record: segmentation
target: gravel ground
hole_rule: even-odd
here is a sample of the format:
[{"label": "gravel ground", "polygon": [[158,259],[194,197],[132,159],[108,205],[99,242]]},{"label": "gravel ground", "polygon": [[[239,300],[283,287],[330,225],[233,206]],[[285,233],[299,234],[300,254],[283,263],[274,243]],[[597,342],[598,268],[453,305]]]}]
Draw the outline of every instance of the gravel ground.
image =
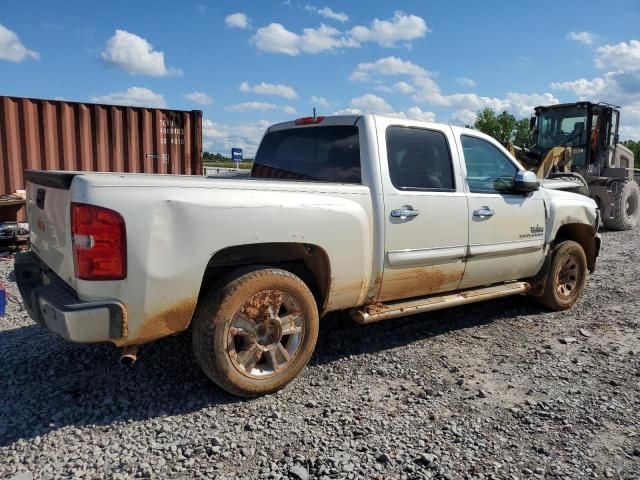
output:
[{"label": "gravel ground", "polygon": [[[0,468],[1,478],[386,478],[640,478],[640,228],[632,232],[603,232],[603,251],[581,302],[565,313],[544,313],[528,298],[514,298],[360,327],[341,316],[325,319],[312,363],[297,381],[278,394],[252,400],[237,400],[210,383],[194,363],[187,334],[142,347],[139,362],[131,369],[117,365],[118,350],[109,345],[76,345],[60,340],[34,324],[14,301],[9,303],[7,316],[0,320]],[[11,261],[0,260],[0,276],[13,296],[17,296]]]}]

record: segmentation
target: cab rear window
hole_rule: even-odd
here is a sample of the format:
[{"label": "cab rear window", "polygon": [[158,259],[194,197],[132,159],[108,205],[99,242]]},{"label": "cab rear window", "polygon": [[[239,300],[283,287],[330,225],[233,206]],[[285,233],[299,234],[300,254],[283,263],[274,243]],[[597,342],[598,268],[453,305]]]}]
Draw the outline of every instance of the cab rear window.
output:
[{"label": "cab rear window", "polygon": [[270,132],[265,135],[257,152],[251,174],[253,178],[314,181],[357,184],[361,183],[361,170],[358,127],[350,125],[324,126],[288,129]]}]

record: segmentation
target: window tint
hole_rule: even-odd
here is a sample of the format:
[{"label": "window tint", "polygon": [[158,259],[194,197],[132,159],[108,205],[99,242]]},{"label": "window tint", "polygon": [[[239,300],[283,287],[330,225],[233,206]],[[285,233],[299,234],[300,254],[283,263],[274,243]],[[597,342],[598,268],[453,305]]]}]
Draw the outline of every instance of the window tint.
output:
[{"label": "window tint", "polygon": [[471,192],[478,192],[501,193],[513,191],[514,178],[517,171],[517,168],[509,158],[496,147],[490,143],[482,139],[463,135],[461,138],[467,172],[467,181]]},{"label": "window tint", "polygon": [[391,180],[394,186],[399,189],[408,189],[450,191],[455,189],[453,178],[451,157],[445,135],[441,132],[417,128],[393,126],[387,128],[386,135],[388,161]]},{"label": "window tint", "polygon": [[361,183],[361,173],[358,128],[354,126],[319,126],[275,131],[266,134],[261,142],[250,177],[259,178],[336,182],[341,183]]}]

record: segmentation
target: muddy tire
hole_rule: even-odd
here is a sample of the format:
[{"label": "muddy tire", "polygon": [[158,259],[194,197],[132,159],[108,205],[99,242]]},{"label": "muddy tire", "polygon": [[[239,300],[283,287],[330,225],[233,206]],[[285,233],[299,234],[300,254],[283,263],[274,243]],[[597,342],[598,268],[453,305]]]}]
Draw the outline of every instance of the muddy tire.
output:
[{"label": "muddy tire", "polygon": [[587,261],[585,253],[581,245],[573,241],[563,241],[555,246],[552,251],[552,259],[545,285],[543,294],[539,299],[540,304],[552,310],[557,311],[569,309],[577,302],[584,289],[587,272]]},{"label": "muddy tire", "polygon": [[319,319],[317,307],[313,294],[301,279],[289,272],[274,268],[256,267],[255,269],[238,271],[203,298],[193,321],[192,343],[196,359],[205,374],[222,388],[235,395],[250,397],[271,393],[281,389],[294,379],[310,360],[317,340]]},{"label": "muddy tire", "polygon": [[613,230],[631,230],[637,225],[640,219],[640,188],[635,181],[628,181],[624,182],[617,182],[613,187],[615,188],[614,193],[613,218],[604,218],[603,222],[606,228]]}]

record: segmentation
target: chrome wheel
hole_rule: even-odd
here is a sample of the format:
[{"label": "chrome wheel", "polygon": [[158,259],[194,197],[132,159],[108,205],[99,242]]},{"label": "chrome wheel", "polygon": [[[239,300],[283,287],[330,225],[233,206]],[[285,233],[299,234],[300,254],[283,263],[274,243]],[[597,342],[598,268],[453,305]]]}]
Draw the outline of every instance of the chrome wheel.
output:
[{"label": "chrome wheel", "polygon": [[252,378],[263,378],[275,375],[285,369],[297,355],[305,333],[301,306],[293,296],[278,290],[266,290],[253,295],[240,307],[229,324],[227,339],[227,352],[234,367],[242,374]]},{"label": "chrome wheel", "polygon": [[558,272],[556,283],[556,289],[559,296],[565,300],[570,298],[577,293],[577,286],[581,275],[579,263],[573,255],[569,255],[564,260]]}]

